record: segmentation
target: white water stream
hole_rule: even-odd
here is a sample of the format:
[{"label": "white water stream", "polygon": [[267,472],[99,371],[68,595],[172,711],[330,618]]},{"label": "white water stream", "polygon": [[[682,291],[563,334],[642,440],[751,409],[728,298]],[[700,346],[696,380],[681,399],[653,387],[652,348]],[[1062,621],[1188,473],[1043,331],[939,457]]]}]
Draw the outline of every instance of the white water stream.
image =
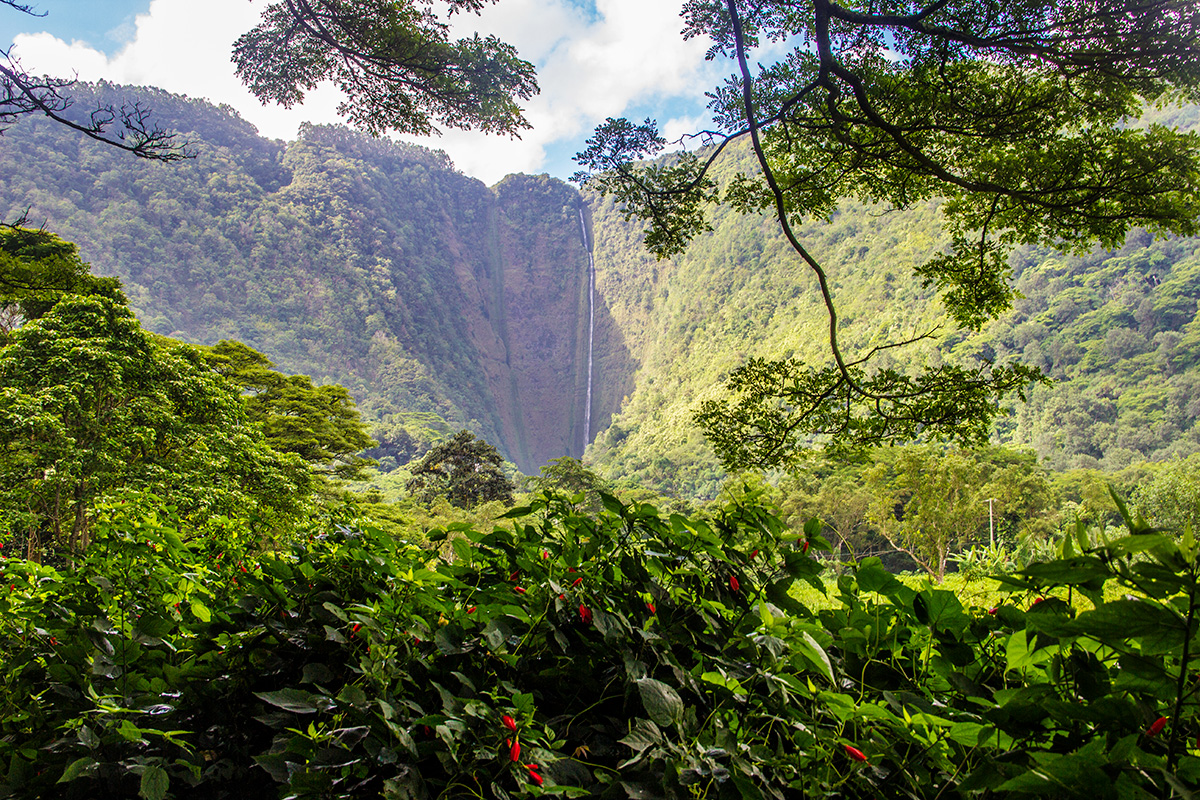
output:
[{"label": "white water stream", "polygon": [[588,255],[589,273],[589,292],[588,299],[589,309],[587,375],[587,385],[584,418],[584,448],[590,443],[590,427],[592,400],[594,324],[595,270],[593,254],[587,234],[582,206],[579,210],[579,217],[582,240]]}]

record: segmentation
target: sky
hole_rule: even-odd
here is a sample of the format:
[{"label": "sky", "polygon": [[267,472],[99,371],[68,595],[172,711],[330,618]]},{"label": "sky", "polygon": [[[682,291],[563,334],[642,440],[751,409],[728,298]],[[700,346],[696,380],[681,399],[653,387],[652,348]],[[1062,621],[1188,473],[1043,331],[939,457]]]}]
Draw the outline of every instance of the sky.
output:
[{"label": "sky", "polygon": [[[510,172],[547,173],[565,179],[577,169],[571,158],[605,117],[655,118],[669,140],[706,126],[705,92],[720,83],[726,70],[704,59],[707,40],[682,40],[681,0],[502,0],[479,15],[453,16],[452,35],[495,34],[537,67],[541,91],[524,109],[533,129],[523,132],[520,139],[454,130],[429,139],[404,138],[448,153],[460,170],[491,185]],[[339,94],[333,86],[317,87],[299,108],[264,107],[237,80],[229,57],[234,39],[254,26],[269,0],[26,0],[46,16],[34,17],[0,5],[0,41],[29,73],[152,86],[234,107],[265,136],[291,140],[302,122],[336,123]]]}]

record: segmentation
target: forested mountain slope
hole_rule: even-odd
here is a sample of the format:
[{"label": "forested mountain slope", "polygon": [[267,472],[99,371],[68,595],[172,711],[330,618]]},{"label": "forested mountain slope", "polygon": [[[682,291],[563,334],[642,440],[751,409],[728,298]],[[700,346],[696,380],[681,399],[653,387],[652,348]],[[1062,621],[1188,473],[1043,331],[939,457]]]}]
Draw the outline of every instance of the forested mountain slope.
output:
[{"label": "forested mountain slope", "polygon": [[[1003,444],[1032,448],[1051,468],[1098,467],[1115,470],[1142,459],[1162,459],[1200,451],[1200,320],[1200,240],[1175,238],[1159,239],[1135,230],[1121,250],[1076,256],[1029,248],[1017,251],[1012,263],[1014,285],[1021,294],[1013,310],[974,335],[944,325],[930,342],[888,353],[881,366],[907,359],[1019,360],[1041,367],[1054,384],[1033,387],[1025,404],[1012,397],[1013,414],[1000,423],[994,437]],[[810,273],[787,246],[772,221],[726,213],[677,260],[657,263],[629,246],[629,235],[614,208],[593,201],[601,290],[630,339],[639,342],[637,389],[588,453],[612,476],[636,476],[645,483],[687,495],[713,496],[723,473],[690,418],[699,401],[719,390],[718,381],[751,356],[827,360],[826,317]],[[935,203],[901,212],[844,203],[827,223],[803,227],[804,242],[828,268],[845,342],[854,352],[935,329],[947,321],[938,302],[911,275],[911,267],[942,247]]]},{"label": "forested mountain slope", "polygon": [[[724,475],[690,418],[698,402],[720,390],[721,378],[753,356],[825,359],[825,319],[813,282],[769,220],[721,210],[684,256],[658,263],[641,248],[640,232],[608,202],[547,177],[510,176],[491,189],[458,173],[440,152],[381,142],[338,128],[310,127],[293,143],[265,140],[230,110],[150,90],[101,86],[98,93],[135,93],[192,142],[198,158],[173,166],[140,162],[30,118],[0,136],[0,212],[10,221],[28,207],[30,219],[74,242],[99,273],[119,276],[147,328],[199,343],[237,338],[268,354],[282,369],[347,386],[402,460],[408,446],[466,426],[494,443],[527,473],[554,457],[583,453],[588,379],[588,324],[594,322],[589,458],[609,477],[631,477],[655,488],[692,497],[713,496]],[[1032,447],[1053,466],[1114,466],[1200,450],[1200,322],[1200,242],[1134,234],[1121,251],[1077,257],[1030,249],[1016,253],[1012,276],[1023,297],[1012,312],[975,335],[943,333],[892,358],[1025,358],[1057,381],[1036,389],[996,433],[1003,442]],[[853,350],[933,329],[944,317],[929,293],[911,278],[911,267],[942,247],[936,203],[903,212],[844,204],[828,223],[806,225],[802,235],[829,268],[847,343]],[[588,246],[596,259],[595,314],[589,313]],[[721,169],[721,180],[749,164],[735,152]],[[1169,120],[1189,124],[1196,115],[1191,108]]]},{"label": "forested mountain slope", "polygon": [[[269,354],[282,369],[344,384],[357,397],[363,413],[419,440],[464,426],[498,444],[523,470],[534,471],[549,458],[582,453],[586,374],[588,266],[577,191],[545,176],[511,176],[492,189],[455,171],[443,153],[378,141],[338,128],[309,127],[291,144],[263,139],[231,110],[150,90],[101,87],[100,94],[132,93],[153,107],[156,121],[181,131],[198,157],[170,165],[138,161],[36,119],[23,120],[0,139],[0,190],[7,221],[29,208],[29,219],[75,242],[97,272],[121,277],[136,311],[149,329],[199,343],[235,338]],[[81,89],[77,104],[86,107],[91,99]]]}]

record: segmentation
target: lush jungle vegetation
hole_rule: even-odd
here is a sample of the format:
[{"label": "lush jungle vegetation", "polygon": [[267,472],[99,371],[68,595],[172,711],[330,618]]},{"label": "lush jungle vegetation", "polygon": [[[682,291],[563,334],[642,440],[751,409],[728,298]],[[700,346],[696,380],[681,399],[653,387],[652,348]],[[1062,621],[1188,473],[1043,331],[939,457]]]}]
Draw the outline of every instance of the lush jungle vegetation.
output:
[{"label": "lush jungle vegetation", "polygon": [[[686,28],[738,65],[741,75],[710,95],[726,162],[703,161],[721,148],[632,165],[629,153],[662,148],[654,126],[609,119],[580,158],[601,194],[580,195],[548,177],[511,176],[492,190],[458,175],[441,154],[311,126],[296,143],[265,142],[228,110],[151,93],[183,135],[196,136],[195,162],[116,164],[121,148],[84,144],[54,113],[55,84],[0,68],[0,90],[33,103],[0,112],[4,122],[33,113],[0,147],[9,218],[0,240],[0,797],[31,798],[764,798],[1194,798],[1200,783],[1200,448],[1197,438],[1196,199],[1200,137],[1130,119],[1151,101],[1186,124],[1198,96],[1196,9],[1168,0],[1083,13],[1039,0],[937,2],[927,7],[694,1],[684,5]],[[515,101],[534,92],[531,68],[496,38],[455,41],[425,6],[384,0],[274,4],[234,49],[242,76],[259,97],[290,102],[321,77],[343,85],[353,121],[373,132],[446,124],[512,132],[526,124]],[[811,41],[793,60],[751,69],[746,52],[760,37]],[[119,87],[70,87],[103,109],[129,108]],[[377,108],[399,79],[416,99]],[[594,257],[601,300],[593,310],[587,277]],[[819,292],[796,273],[796,256],[812,268]],[[1027,406],[1000,399],[1033,383]],[[478,0],[448,0],[449,11],[478,10]]]},{"label": "lush jungle vegetation", "polygon": [[[8,229],[1,234],[8,327],[0,352],[5,521],[0,599],[0,791],[11,797],[511,797],[515,796],[928,797],[1184,797],[1200,779],[1196,614],[1200,609],[1200,478],[1195,459],[1111,475],[1088,470],[1051,474],[1029,453],[906,447],[878,451],[858,461],[816,461],[790,478],[729,480],[719,501],[690,511],[626,482],[614,485],[573,459],[559,459],[519,486],[494,448],[466,433],[447,438],[414,463],[402,503],[370,490],[355,497],[342,482],[367,467],[354,454],[371,443],[344,389],[274,372],[266,356],[234,341],[203,349],[143,332],[115,280],[92,278],[73,246],[42,230]],[[897,579],[879,557],[925,574]],[[1113,481],[1134,497],[1133,512],[1107,487]]]}]

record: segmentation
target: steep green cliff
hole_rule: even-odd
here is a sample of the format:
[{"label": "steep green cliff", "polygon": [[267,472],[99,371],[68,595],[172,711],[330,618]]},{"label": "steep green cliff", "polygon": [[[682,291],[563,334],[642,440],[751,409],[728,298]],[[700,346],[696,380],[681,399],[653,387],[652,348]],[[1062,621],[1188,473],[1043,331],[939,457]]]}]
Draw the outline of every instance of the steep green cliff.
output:
[{"label": "steep green cliff", "polygon": [[[716,210],[712,228],[680,258],[658,262],[642,250],[640,232],[608,202],[546,176],[512,175],[490,188],[455,171],[443,153],[370,139],[337,127],[310,127],[293,143],[265,140],[230,110],[148,89],[101,86],[96,93],[136,95],[193,143],[198,158],[174,166],[140,162],[35,119],[24,119],[0,137],[0,211],[9,221],[28,208],[30,220],[75,241],[98,273],[121,276],[134,308],[148,329],[201,343],[237,338],[270,355],[281,369],[348,386],[368,418],[380,423],[400,461],[417,444],[465,427],[493,442],[527,474],[559,455],[582,455],[588,430],[588,457],[607,478],[628,477],[682,496],[711,497],[725,477],[692,420],[693,409],[751,355],[826,360],[825,316],[812,280],[769,220]],[[1136,232],[1120,252],[1073,257],[1027,248],[1013,259],[1013,280],[1023,295],[1012,312],[973,336],[944,328],[922,345],[889,355],[895,359],[1022,358],[1043,368],[1056,385],[1037,388],[996,431],[999,441],[1033,448],[1052,465],[1120,467],[1138,458],[1160,458],[1200,451],[1200,321],[1200,242],[1160,240]],[[807,225],[801,233],[829,270],[843,325],[843,342],[852,350],[935,329],[945,318],[931,294],[911,277],[911,267],[942,247],[936,203],[902,212],[846,203],[825,223]],[[749,163],[735,151],[717,175],[721,181]],[[1191,124],[1196,109],[1184,109],[1166,120]],[[595,292],[590,289],[588,250],[594,256]]]},{"label": "steep green cliff", "polygon": [[181,131],[197,153],[195,160],[173,165],[142,163],[37,120],[23,120],[0,139],[0,179],[6,220],[28,208],[30,220],[76,242],[97,273],[120,276],[139,316],[154,331],[201,343],[234,337],[270,354],[281,368],[348,386],[368,416],[412,429],[419,436],[466,426],[499,445],[524,471],[533,472],[550,458],[583,453],[582,421],[586,387],[587,253],[579,222],[581,198],[568,184],[542,176],[511,176],[493,189],[456,172],[442,153],[369,139],[341,128],[310,127],[292,144],[262,139],[231,111],[149,90],[101,87],[99,92],[135,92],[154,107],[156,119]]}]

